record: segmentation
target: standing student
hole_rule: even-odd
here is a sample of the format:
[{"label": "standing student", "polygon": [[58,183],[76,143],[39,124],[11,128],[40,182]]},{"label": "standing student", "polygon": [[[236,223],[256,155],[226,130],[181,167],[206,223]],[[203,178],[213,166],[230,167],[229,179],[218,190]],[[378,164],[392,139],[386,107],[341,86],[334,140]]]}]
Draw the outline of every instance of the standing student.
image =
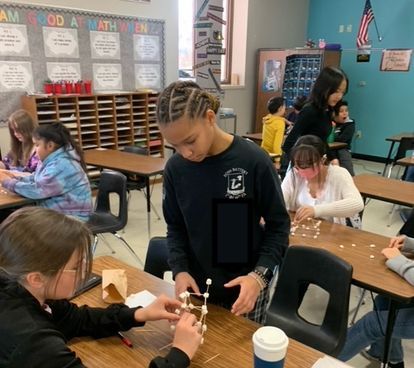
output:
[{"label": "standing student", "polygon": [[285,119],[284,117],[286,109],[285,104],[283,97],[272,97],[268,102],[267,107],[269,113],[263,117],[263,125],[262,142],[261,146],[264,150],[270,154],[276,155],[275,158],[275,163],[279,164],[282,152],[282,148],[281,148],[285,130]]},{"label": "standing student", "polygon": [[[325,67],[321,72],[317,78],[312,89],[308,102],[299,113],[297,121],[289,134],[286,138],[282,148],[285,154],[289,157],[291,150],[300,136],[307,135],[314,135],[318,137],[327,145],[327,140],[332,130],[332,112],[333,108],[342,98],[347,91],[348,87],[348,79],[346,75],[341,69],[333,67]],[[332,153],[327,148],[328,159],[332,160]],[[335,160],[330,163],[338,164],[338,160]]]},{"label": "standing student", "polygon": [[4,169],[16,171],[29,172],[29,173],[34,172],[39,161],[33,142],[33,132],[38,126],[31,117],[25,110],[20,109],[11,114],[8,120],[8,126],[10,135],[11,149],[3,158],[2,162],[0,162],[0,169]]},{"label": "standing student", "polygon": [[339,165],[347,169],[352,176],[354,176],[354,170],[352,160],[351,149],[351,145],[352,141],[355,131],[355,121],[349,117],[349,113],[348,104],[346,100],[341,100],[335,105],[334,110],[334,116],[333,116],[335,124],[334,141],[346,143],[347,145],[346,147],[335,151],[335,155],[339,161]]},{"label": "standing student", "polygon": [[291,160],[293,168],[287,172],[282,184],[282,189],[287,208],[296,212],[294,220],[297,224],[308,218],[321,218],[331,222],[360,227],[359,213],[364,208],[363,200],[350,175],[347,170],[336,165],[329,165],[326,154],[326,146],[319,137],[307,135],[299,138],[297,142],[291,151]]},{"label": "standing student", "polygon": [[[375,298],[375,310],[367,314],[354,324],[348,331],[346,343],[341,353],[338,358],[345,361],[350,359],[364,349],[370,346],[369,350],[365,351],[364,355],[373,359],[381,360],[384,349],[384,340],[388,313],[389,299],[380,295]],[[389,368],[404,368],[404,360],[403,349],[401,343],[401,339],[414,339],[414,303],[399,305],[398,312],[394,326],[391,344]],[[386,263],[387,267],[396,272],[408,282],[414,286],[414,261],[404,256],[400,251],[414,253],[414,238],[403,235],[391,239],[390,243],[388,248],[383,249],[382,253],[387,258]]]},{"label": "standing student", "polygon": [[295,100],[294,104],[293,105],[293,110],[288,114],[287,119],[291,124],[291,127],[294,127],[293,126],[296,122],[300,112],[306,103],[307,97],[302,95],[303,96],[298,96]]},{"label": "standing student", "polygon": [[58,122],[51,124],[38,126],[33,136],[37,154],[42,162],[33,174],[17,178],[3,178],[2,183],[4,187],[25,197],[40,200],[38,205],[50,208],[68,215],[74,216],[82,220],[87,221],[92,211],[92,200],[90,187],[83,158],[83,153],[71,136],[69,130],[62,124]]},{"label": "standing student", "polygon": [[149,368],[184,368],[188,366],[201,341],[201,335],[194,315],[185,314],[180,318],[173,311],[181,306],[181,302],[162,295],[146,308],[130,308],[123,304],[114,304],[104,309],[85,306],[79,307],[67,300],[89,275],[92,266],[91,235],[86,225],[82,222],[48,209],[33,207],[28,207],[16,211],[0,225],[0,366],[12,368],[29,367],[33,368],[84,367],[81,361],[67,345],[67,341],[75,337],[90,336],[97,338],[116,336],[118,332],[144,325],[146,321],[165,319],[178,322],[171,350],[166,358],[156,357],[150,364]]},{"label": "standing student", "polygon": [[[224,306],[237,315],[250,313],[249,318],[262,322],[268,297],[268,287],[275,269],[281,262],[287,247],[290,222],[284,204],[277,173],[267,154],[256,145],[237,136],[230,135],[219,128],[217,122],[218,100],[193,82],[173,82],[160,94],[157,106],[157,117],[160,129],[165,139],[178,151],[169,159],[164,172],[164,192],[163,209],[167,227],[167,241],[169,252],[169,261],[175,280],[176,295],[190,288],[197,292],[204,289],[207,277],[213,280],[209,301]],[[262,217],[266,223],[264,227],[259,224]]]}]

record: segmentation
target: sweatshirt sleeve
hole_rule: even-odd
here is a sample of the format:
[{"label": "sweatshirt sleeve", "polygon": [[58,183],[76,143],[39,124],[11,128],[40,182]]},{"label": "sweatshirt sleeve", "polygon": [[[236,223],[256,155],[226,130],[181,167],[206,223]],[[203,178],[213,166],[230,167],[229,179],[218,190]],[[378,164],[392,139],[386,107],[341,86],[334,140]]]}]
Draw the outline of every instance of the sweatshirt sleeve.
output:
[{"label": "sweatshirt sleeve", "polygon": [[167,224],[167,240],[169,255],[169,264],[172,270],[174,276],[181,272],[189,272],[189,267],[188,253],[189,243],[186,228],[183,217],[176,198],[176,194],[174,188],[173,180],[170,174],[171,167],[167,164],[163,178],[163,212],[165,220]]},{"label": "sweatshirt sleeve", "polygon": [[281,155],[282,153],[282,143],[284,135],[285,128],[285,124],[283,120],[279,118],[275,125],[274,139],[273,142],[273,152],[277,155]]},{"label": "sweatshirt sleeve", "polygon": [[190,364],[190,360],[184,352],[177,348],[173,347],[170,351],[166,357],[157,357],[152,360],[148,368],[187,368]]},{"label": "sweatshirt sleeve", "polygon": [[54,164],[43,167],[41,171],[28,176],[24,176],[13,182],[8,188],[25,197],[33,199],[43,199],[62,194],[64,186],[64,176],[61,175],[63,169]]},{"label": "sweatshirt sleeve", "polygon": [[130,308],[123,304],[113,304],[106,308],[93,308],[86,306],[77,307],[79,306],[66,300],[59,300],[57,301],[52,301],[48,303],[52,311],[52,317],[58,328],[68,340],[74,337],[85,336],[91,336],[95,338],[105,337],[114,335],[119,331],[125,331],[131,328],[144,325],[144,323],[135,322],[134,313],[137,308]]},{"label": "sweatshirt sleeve", "polygon": [[296,199],[295,196],[296,187],[294,174],[293,169],[289,169],[291,170],[288,170],[285,177],[282,182],[281,186],[286,207],[288,211],[296,211],[297,209],[295,206]]},{"label": "sweatshirt sleeve", "polygon": [[402,250],[405,251],[414,253],[414,238],[408,237],[406,237],[404,242]]},{"label": "sweatshirt sleeve", "polygon": [[397,273],[401,276],[409,283],[414,286],[414,261],[409,259],[403,255],[399,255],[399,256],[393,258],[386,261],[386,265],[392,270]]},{"label": "sweatshirt sleeve", "polygon": [[360,212],[364,207],[363,200],[353,181],[352,177],[347,170],[339,167],[331,168],[336,171],[331,177],[326,185],[329,189],[328,190],[336,191],[340,199],[328,203],[318,204],[314,206],[315,212],[315,217],[322,217],[326,216],[339,217],[345,217],[352,216]]}]

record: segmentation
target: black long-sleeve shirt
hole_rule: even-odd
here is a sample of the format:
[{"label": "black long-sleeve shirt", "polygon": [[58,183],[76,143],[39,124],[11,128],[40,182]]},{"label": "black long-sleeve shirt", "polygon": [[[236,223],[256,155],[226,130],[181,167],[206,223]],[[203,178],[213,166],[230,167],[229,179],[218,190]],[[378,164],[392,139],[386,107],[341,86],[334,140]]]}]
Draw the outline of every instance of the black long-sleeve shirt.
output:
[{"label": "black long-sleeve shirt", "polygon": [[[222,285],[238,276],[245,275],[251,271],[258,265],[272,269],[281,262],[288,245],[290,222],[285,206],[278,176],[269,156],[257,145],[234,135],[233,142],[225,151],[217,155],[208,157],[201,162],[191,162],[176,154],[171,157],[166,166],[164,173],[164,195],[163,206],[164,216],[167,223],[167,240],[169,251],[169,262],[174,274],[185,271],[192,275],[200,288],[204,290],[206,278],[211,278],[213,282],[208,301],[229,306],[237,299],[239,291],[237,288],[226,289]],[[213,202],[218,199],[227,199],[231,200],[246,199],[251,201],[252,211],[252,233],[252,249],[251,256],[244,265],[228,266],[214,264],[214,242],[213,229],[214,225]],[[264,228],[259,224],[262,216],[266,224]],[[245,229],[240,229],[240,233],[234,235],[235,239]],[[228,244],[233,248],[236,244]],[[229,243],[232,237],[229,233]],[[225,222],[221,227],[226,228]]]},{"label": "black long-sleeve shirt", "polygon": [[285,154],[287,154],[289,158],[290,152],[298,139],[300,137],[304,135],[314,135],[320,138],[327,146],[327,150],[328,160],[333,158],[332,152],[329,149],[327,142],[328,137],[332,131],[332,112],[329,110],[321,110],[312,104],[308,104],[299,113],[297,120],[289,134],[286,138],[282,148]]},{"label": "black long-sleeve shirt", "polygon": [[[135,321],[134,316],[136,308],[130,308],[122,304],[111,305],[107,308],[92,308],[85,306],[80,307],[66,300],[47,301],[50,311],[45,310],[40,304],[24,287],[19,284],[0,277],[0,367],[15,368],[79,368],[84,367],[81,361],[67,345],[67,341],[74,337],[85,336],[92,336],[97,338],[115,335],[119,331],[124,331],[144,324]],[[165,358],[157,357],[151,363],[149,368],[186,368],[190,363],[187,355],[178,349],[172,349]]]}]

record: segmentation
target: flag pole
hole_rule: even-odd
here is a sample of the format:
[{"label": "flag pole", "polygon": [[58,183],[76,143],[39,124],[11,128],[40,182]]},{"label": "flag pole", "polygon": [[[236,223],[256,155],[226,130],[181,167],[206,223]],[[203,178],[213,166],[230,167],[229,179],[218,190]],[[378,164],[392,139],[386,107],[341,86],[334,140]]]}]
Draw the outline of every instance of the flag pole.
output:
[{"label": "flag pole", "polygon": [[[373,19],[377,34],[377,36],[380,43],[382,41],[382,37],[379,32],[376,21],[375,14],[373,18]],[[373,14],[374,14],[372,6],[372,5],[371,3],[371,7]]]}]

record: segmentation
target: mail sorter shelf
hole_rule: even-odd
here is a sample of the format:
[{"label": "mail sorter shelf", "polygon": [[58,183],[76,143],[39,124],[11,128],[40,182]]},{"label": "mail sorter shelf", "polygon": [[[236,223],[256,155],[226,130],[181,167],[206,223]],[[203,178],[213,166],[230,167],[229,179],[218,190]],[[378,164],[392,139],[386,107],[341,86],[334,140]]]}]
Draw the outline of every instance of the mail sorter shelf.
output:
[{"label": "mail sorter shelf", "polygon": [[79,143],[83,149],[102,148],[120,149],[128,145],[135,145],[146,148],[151,155],[164,156],[163,139],[156,123],[156,117],[155,113],[158,94],[154,92],[133,92],[129,93],[82,95],[59,95],[47,96],[41,95],[21,96],[22,107],[29,112],[39,124],[44,124],[59,121],[69,129],[71,134]]}]

